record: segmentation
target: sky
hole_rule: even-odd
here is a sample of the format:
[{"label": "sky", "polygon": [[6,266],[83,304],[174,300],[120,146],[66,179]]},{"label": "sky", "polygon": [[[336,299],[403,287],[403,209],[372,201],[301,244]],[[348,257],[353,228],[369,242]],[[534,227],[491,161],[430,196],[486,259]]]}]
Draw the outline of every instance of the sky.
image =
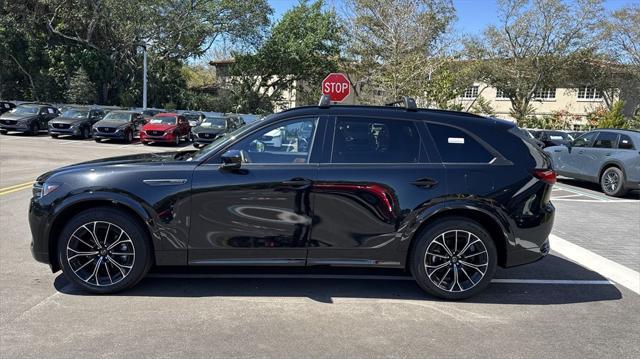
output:
[{"label": "sky", "polygon": [[[457,19],[456,30],[465,33],[478,34],[488,25],[497,23],[497,6],[495,0],[453,0],[457,13],[458,21]],[[276,20],[280,18],[282,14],[299,2],[299,0],[268,0],[271,5],[274,9],[274,14],[273,19]],[[607,10],[612,11],[616,10],[628,4],[634,3],[640,0],[604,0],[604,6]],[[325,0],[330,6],[333,5],[339,10],[342,2],[339,0]]]}]

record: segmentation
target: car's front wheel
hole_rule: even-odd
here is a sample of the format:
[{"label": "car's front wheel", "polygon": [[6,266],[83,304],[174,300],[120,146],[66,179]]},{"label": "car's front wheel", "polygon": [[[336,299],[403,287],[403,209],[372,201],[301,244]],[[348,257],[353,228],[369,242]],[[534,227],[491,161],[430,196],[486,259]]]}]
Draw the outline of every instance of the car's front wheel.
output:
[{"label": "car's front wheel", "polygon": [[603,172],[600,180],[600,184],[603,191],[606,195],[617,197],[623,196],[629,191],[625,187],[624,173],[619,168],[615,167],[609,167]]},{"label": "car's front wheel", "polygon": [[475,295],[485,289],[491,281],[495,272],[497,263],[497,252],[493,241],[487,231],[479,224],[471,220],[461,217],[452,217],[437,222],[422,231],[413,250],[411,264],[411,271],[419,286],[428,293],[437,297],[449,300],[458,300],[468,298]]},{"label": "car's front wheel", "polygon": [[151,265],[151,250],[147,234],[139,223],[119,211],[108,208],[99,208],[85,211],[78,214],[68,222],[61,233],[58,242],[58,255],[65,277],[74,284],[89,292],[103,294],[113,293],[134,286],[144,277]]}]

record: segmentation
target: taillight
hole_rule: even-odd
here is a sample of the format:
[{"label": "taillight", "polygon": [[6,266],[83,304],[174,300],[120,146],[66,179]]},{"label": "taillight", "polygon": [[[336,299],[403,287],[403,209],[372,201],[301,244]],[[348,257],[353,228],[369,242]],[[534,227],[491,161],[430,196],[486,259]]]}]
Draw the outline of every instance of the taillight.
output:
[{"label": "taillight", "polygon": [[533,171],[533,175],[540,180],[550,185],[554,185],[556,182],[556,173],[554,170],[548,169],[534,169]]}]

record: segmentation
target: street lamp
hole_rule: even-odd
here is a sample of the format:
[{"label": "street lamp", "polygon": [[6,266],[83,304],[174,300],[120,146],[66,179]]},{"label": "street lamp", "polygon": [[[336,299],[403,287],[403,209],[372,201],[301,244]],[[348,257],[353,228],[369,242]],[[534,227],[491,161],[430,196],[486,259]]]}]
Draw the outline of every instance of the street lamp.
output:
[{"label": "street lamp", "polygon": [[143,110],[146,110],[147,106],[147,44],[145,43],[139,43],[138,46],[142,47],[143,51]]}]

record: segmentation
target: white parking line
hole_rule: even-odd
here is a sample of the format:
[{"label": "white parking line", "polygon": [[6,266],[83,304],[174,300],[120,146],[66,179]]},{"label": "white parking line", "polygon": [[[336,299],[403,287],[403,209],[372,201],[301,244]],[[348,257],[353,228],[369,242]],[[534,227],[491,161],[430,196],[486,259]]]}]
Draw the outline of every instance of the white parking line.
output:
[{"label": "white parking line", "polygon": [[605,202],[609,202],[618,201],[620,200],[615,200],[609,197],[602,196],[593,194],[572,188],[556,184],[557,189],[579,195],[587,197],[593,199]]},{"label": "white parking line", "polygon": [[[151,278],[191,279],[326,279],[361,280],[380,280],[403,281],[414,281],[414,277],[406,276],[374,275],[333,275],[311,274],[183,274],[161,273],[152,273],[147,276]],[[612,285],[613,283],[607,280],[552,280],[530,279],[493,279],[491,283],[514,284],[540,284],[563,285]]]},{"label": "white parking line", "polygon": [[569,242],[555,235],[551,234],[549,238],[551,249],[570,260],[586,268],[596,272],[604,277],[621,285],[640,295],[640,273],[608,259],[579,246]]}]

